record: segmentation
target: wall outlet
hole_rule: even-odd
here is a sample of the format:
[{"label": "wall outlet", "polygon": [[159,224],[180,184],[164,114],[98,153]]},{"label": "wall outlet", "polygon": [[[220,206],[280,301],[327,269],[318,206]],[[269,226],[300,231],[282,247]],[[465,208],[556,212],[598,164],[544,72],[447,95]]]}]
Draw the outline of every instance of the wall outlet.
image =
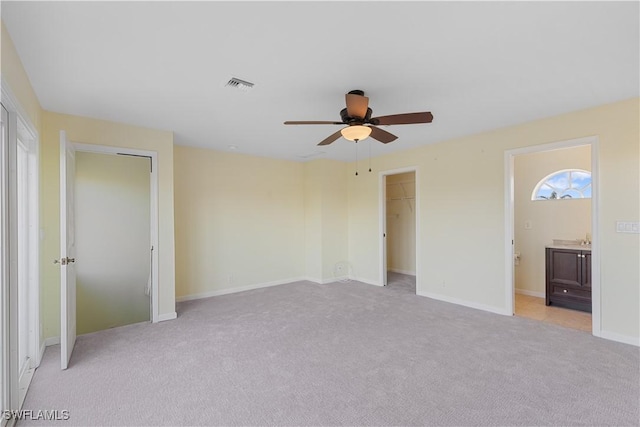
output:
[{"label": "wall outlet", "polygon": [[234,278],[233,274],[229,274],[228,277],[228,285],[233,285],[234,283]]},{"label": "wall outlet", "polygon": [[532,228],[532,221],[530,220],[526,220],[524,223],[524,229],[527,230],[531,230]]}]

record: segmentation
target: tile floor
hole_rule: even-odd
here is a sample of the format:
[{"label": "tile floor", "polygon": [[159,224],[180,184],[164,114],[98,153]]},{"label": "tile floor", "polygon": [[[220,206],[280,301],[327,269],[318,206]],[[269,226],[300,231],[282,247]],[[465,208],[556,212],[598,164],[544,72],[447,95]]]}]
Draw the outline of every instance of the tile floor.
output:
[{"label": "tile floor", "polygon": [[537,320],[587,332],[591,332],[592,328],[592,318],[590,313],[554,306],[546,306],[544,298],[540,298],[526,295],[516,294],[515,303],[515,315]]}]

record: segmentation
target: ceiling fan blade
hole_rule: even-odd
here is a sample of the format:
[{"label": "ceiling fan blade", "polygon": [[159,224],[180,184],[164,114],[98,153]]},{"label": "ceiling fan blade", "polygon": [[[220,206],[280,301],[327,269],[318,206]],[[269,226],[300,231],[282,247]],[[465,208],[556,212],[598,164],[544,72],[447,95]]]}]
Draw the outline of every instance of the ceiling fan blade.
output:
[{"label": "ceiling fan blade", "polygon": [[345,124],[341,122],[327,121],[285,121],[284,124],[287,125],[311,125],[328,124],[339,125],[343,125]]},{"label": "ceiling fan blade", "polygon": [[394,135],[386,131],[381,129],[374,126],[370,126],[370,127],[372,131],[370,135],[370,137],[371,137],[385,144],[389,143],[397,139],[397,136]]},{"label": "ceiling fan blade", "polygon": [[408,124],[431,123],[433,119],[433,115],[429,112],[419,112],[415,113],[398,114],[376,117],[371,119],[370,122],[375,125],[391,125]]},{"label": "ceiling fan blade", "polygon": [[369,98],[365,96],[361,95],[353,94],[349,93],[345,95],[347,110],[349,117],[356,118],[364,119],[367,113]]},{"label": "ceiling fan blade", "polygon": [[322,141],[318,144],[316,145],[321,146],[328,145],[340,138],[342,136],[341,134],[341,130],[339,130]]}]

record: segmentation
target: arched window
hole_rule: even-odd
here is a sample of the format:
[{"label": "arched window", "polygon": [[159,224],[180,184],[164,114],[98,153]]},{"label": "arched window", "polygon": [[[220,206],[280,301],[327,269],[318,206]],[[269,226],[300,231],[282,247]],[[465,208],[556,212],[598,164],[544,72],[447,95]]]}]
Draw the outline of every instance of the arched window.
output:
[{"label": "arched window", "polygon": [[592,198],[591,172],[578,169],[567,169],[554,172],[541,180],[534,189],[531,198],[533,200],[573,199],[580,198]]}]

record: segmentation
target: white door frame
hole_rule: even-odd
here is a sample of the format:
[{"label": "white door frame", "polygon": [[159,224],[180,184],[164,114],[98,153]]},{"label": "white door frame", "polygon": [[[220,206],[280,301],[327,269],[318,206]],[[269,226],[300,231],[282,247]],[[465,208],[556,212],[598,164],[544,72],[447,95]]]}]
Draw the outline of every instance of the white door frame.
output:
[{"label": "white door frame", "polygon": [[416,294],[418,291],[418,286],[420,251],[420,199],[418,170],[418,166],[411,166],[401,168],[383,171],[379,172],[379,248],[380,270],[380,278],[379,280],[380,286],[387,286],[387,264],[386,225],[386,176],[410,172],[414,172],[415,176],[415,227],[416,237],[415,241],[416,287]]},{"label": "white door frame", "polygon": [[[4,143],[0,147],[0,172],[0,206],[2,210],[0,217],[1,239],[2,248],[0,262],[2,266],[0,280],[1,284],[0,289],[0,394],[0,410],[13,410],[18,409],[17,399],[18,391],[17,371],[18,371],[17,353],[12,351],[12,347],[17,346],[17,317],[15,313],[18,299],[11,296],[15,291],[15,275],[11,271],[13,261],[17,255],[10,219],[15,213],[15,199],[10,198],[15,194],[11,189],[14,183],[10,171],[12,156],[16,152],[11,149],[10,127],[11,120],[9,111],[5,108],[3,103],[0,107],[2,111],[2,138]],[[9,422],[2,417],[0,417],[0,426],[5,426]]]},{"label": "white door frame", "polygon": [[[24,266],[26,269],[21,268],[21,272],[25,275],[19,282],[18,286],[25,286],[27,295],[27,318],[26,322],[27,334],[27,363],[19,373],[20,391],[20,406],[22,404],[35,369],[39,366],[44,350],[44,345],[40,339],[40,333],[39,274],[39,159],[39,146],[36,132],[31,129],[18,116],[18,132],[17,147],[26,154],[26,179],[22,186],[18,181],[19,186],[25,193],[26,199],[24,207],[26,216],[19,224],[18,236],[22,235],[26,244],[26,251],[19,248],[19,268]],[[18,152],[18,161],[21,156]],[[25,177],[21,175],[20,180]],[[24,255],[24,260],[20,259]]]},{"label": "white door frame", "polygon": [[102,154],[119,155],[127,155],[147,157],[151,158],[150,189],[150,233],[152,257],[152,264],[151,271],[152,279],[151,294],[151,322],[156,323],[160,321],[159,316],[159,275],[158,252],[158,218],[159,214],[158,209],[158,169],[157,152],[151,151],[127,148],[78,143],[72,143],[77,152],[86,152]]},{"label": "white door frame", "polygon": [[[5,398],[9,398],[10,409],[19,409],[24,399],[33,371],[40,363],[44,348],[40,335],[40,285],[39,244],[39,136],[28,115],[16,98],[6,80],[1,76],[1,101],[8,113],[8,127],[9,131],[6,156],[7,168],[5,178],[9,180],[6,195],[11,216],[7,231],[10,235],[6,236],[7,260],[8,274],[6,278],[11,288],[9,297],[2,296],[4,323],[3,338],[7,351],[0,367],[5,372],[3,385]],[[28,271],[26,280],[28,297],[28,355],[30,368],[27,375],[20,375],[17,356],[18,334],[17,266],[18,261],[16,205],[17,201],[17,151],[19,141],[26,150],[28,157],[28,181],[25,186],[28,194],[28,206],[27,230],[28,250],[27,255]],[[0,420],[3,425],[5,420]]]},{"label": "white door frame", "polygon": [[592,335],[601,337],[601,308],[600,253],[600,234],[599,219],[600,215],[599,188],[599,140],[597,135],[569,140],[561,141],[509,150],[505,151],[504,159],[505,181],[505,195],[504,199],[505,215],[505,303],[507,313],[514,313],[515,303],[514,246],[515,235],[514,230],[514,157],[520,155],[590,145],[591,149],[591,161],[592,193],[591,209],[592,213],[592,243],[591,247],[592,257]]}]

